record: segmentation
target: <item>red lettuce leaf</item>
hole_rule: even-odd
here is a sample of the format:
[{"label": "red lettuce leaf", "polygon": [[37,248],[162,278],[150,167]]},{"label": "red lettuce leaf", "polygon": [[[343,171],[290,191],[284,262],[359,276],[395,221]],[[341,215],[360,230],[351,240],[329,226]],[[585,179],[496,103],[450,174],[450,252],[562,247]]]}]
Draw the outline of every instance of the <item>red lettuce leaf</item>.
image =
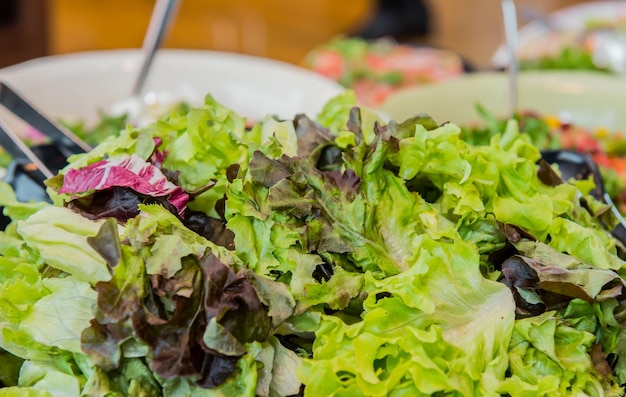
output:
[{"label": "red lettuce leaf", "polygon": [[[198,260],[192,256],[184,258],[182,267],[171,279],[160,275],[147,275],[141,258],[127,250],[121,250],[125,257],[114,269],[115,275],[110,281],[97,284],[99,315],[83,333],[81,341],[83,349],[96,364],[107,370],[114,369],[121,365],[122,355],[121,345],[132,338],[137,338],[147,345],[150,351],[150,368],[162,378],[193,377],[198,385],[205,388],[215,387],[226,381],[236,370],[236,362],[246,351],[244,345],[249,342],[266,340],[272,327],[267,305],[262,304],[246,272],[236,273],[212,254],[207,254]],[[219,328],[219,333],[210,331]]]},{"label": "red lettuce leaf", "polygon": [[109,267],[111,268],[117,266],[121,258],[122,252],[121,254],[120,241],[117,226],[117,221],[113,218],[108,218],[99,230],[97,235],[92,237],[87,237],[87,242],[96,252],[106,260]]},{"label": "red lettuce leaf", "polygon": [[536,257],[532,258],[521,255],[514,255],[502,263],[503,282],[510,287],[516,302],[518,314],[523,315],[531,314],[536,315],[548,310],[566,306],[573,299],[582,299],[592,303],[602,299],[604,291],[610,291],[609,295],[621,295],[626,285],[616,272],[590,267],[581,263],[577,264],[566,263],[569,267],[561,266],[559,253],[554,252],[553,257],[548,257],[544,254],[541,261]]},{"label": "red lettuce leaf", "polygon": [[226,228],[226,222],[222,219],[217,219],[209,216],[202,212],[196,211],[187,211],[183,223],[186,227],[214,243],[232,250],[235,248],[234,238],[235,239],[234,233]]},{"label": "red lettuce leaf", "polygon": [[133,314],[132,321],[135,331],[140,338],[150,346],[153,356],[150,366],[154,372],[165,378],[171,378],[179,376],[191,376],[198,372],[196,368],[198,361],[202,361],[204,353],[197,342],[199,337],[198,332],[200,327],[195,326],[199,319],[198,304],[201,297],[200,293],[195,293],[189,298],[175,296],[173,300],[175,304],[174,315],[170,318],[163,321],[159,321],[151,318],[150,313],[145,310],[139,310]]},{"label": "red lettuce leaf", "polygon": [[110,371],[119,367],[122,357],[121,344],[133,337],[133,329],[128,323],[121,321],[117,321],[105,323],[101,323],[96,319],[92,319],[89,327],[84,330],[81,335],[81,348],[89,357],[91,362],[106,371]]},{"label": "red lettuce leaf", "polygon": [[90,195],[74,198],[66,204],[67,207],[89,219],[95,220],[112,217],[123,224],[130,219],[134,218],[140,213],[139,208],[139,204],[158,204],[164,207],[169,211],[175,214],[179,211],[164,197],[153,197],[140,194],[130,188],[120,187],[114,187],[106,190],[97,191]]},{"label": "red lettuce leaf", "polygon": [[271,319],[268,315],[267,309],[261,302],[249,279],[245,278],[245,272],[234,273],[232,269],[225,265],[215,256],[211,254],[202,258],[199,264],[204,274],[204,306],[207,323],[214,317],[238,340],[243,343],[247,343],[257,340],[264,340],[268,337]]}]

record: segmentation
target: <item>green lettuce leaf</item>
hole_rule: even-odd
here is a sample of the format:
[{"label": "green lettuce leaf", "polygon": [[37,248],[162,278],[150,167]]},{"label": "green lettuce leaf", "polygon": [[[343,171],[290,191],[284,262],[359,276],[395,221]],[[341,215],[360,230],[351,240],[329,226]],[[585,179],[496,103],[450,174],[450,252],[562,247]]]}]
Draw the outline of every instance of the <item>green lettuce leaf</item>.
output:
[{"label": "green lettuce leaf", "polygon": [[87,238],[95,236],[104,221],[92,221],[63,207],[47,206],[18,224],[17,231],[31,249],[37,250],[42,259],[48,266],[67,273],[80,280],[86,281],[92,284],[110,279],[111,275],[106,262],[87,242]]},{"label": "green lettuce leaf", "polygon": [[548,311],[541,315],[517,321],[509,349],[511,377],[505,380],[499,390],[514,395],[527,396],[570,395],[575,394],[621,396],[623,392],[610,373],[604,372],[599,359],[596,366],[591,353],[596,337],[584,327],[584,323],[575,324],[559,321],[560,315],[553,311]]},{"label": "green lettuce leaf", "polygon": [[36,212],[49,205],[48,203],[42,202],[36,202],[24,203],[18,201],[15,194],[9,184],[3,181],[0,181],[0,205],[3,209],[3,214],[11,218],[13,222],[25,219]]},{"label": "green lettuce leaf", "polygon": [[[20,375],[20,388],[26,388],[32,391],[41,391],[52,397],[59,397],[63,396],[72,397],[80,397],[82,386],[84,379],[66,370],[62,370],[56,366],[46,362],[26,361],[22,367]],[[20,396],[19,391],[16,395]]]},{"label": "green lettuce leaf", "polygon": [[49,293],[41,298],[33,305],[29,314],[22,320],[20,328],[22,332],[29,334],[35,341],[44,345],[51,346],[73,353],[82,354],[80,343],[80,335],[83,329],[87,327],[94,316],[92,309],[96,299],[96,293],[88,283],[68,277],[66,278],[42,279],[43,286]]},{"label": "green lettuce leaf", "polygon": [[[362,315],[363,321],[350,325],[330,316],[324,316],[314,344],[314,358],[305,360],[301,375],[307,385],[305,395],[386,395],[400,391],[413,395],[430,395],[439,392],[473,395],[475,389],[483,395],[493,395],[493,389],[504,375],[508,363],[507,348],[514,321],[512,297],[503,285],[483,278],[478,271],[478,255],[472,252],[471,246],[458,240],[454,242],[436,242],[431,240],[426,242],[417,264],[405,272],[378,281],[368,277],[369,298],[365,302],[366,312]],[[450,282],[452,273],[456,275],[457,283]],[[326,379],[316,383],[314,379]]]}]

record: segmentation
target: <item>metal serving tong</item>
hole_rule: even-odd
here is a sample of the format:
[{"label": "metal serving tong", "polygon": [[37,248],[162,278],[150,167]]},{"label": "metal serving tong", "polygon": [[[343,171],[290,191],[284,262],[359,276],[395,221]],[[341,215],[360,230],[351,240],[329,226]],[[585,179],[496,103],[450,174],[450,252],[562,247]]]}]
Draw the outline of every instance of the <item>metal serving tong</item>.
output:
[{"label": "metal serving tong", "polygon": [[50,140],[46,144],[29,147],[23,142],[21,137],[0,120],[0,145],[11,155],[13,159],[4,178],[15,190],[18,200],[22,201],[39,200],[49,200],[45,192],[44,181],[54,175],[67,164],[67,158],[72,155],[89,151],[91,147],[69,131],[47,117],[6,84],[0,81],[0,104],[9,111],[43,134]]},{"label": "metal serving tong", "polygon": [[578,179],[587,179],[591,176],[596,187],[589,193],[596,199],[610,206],[611,214],[616,221],[616,225],[611,231],[612,235],[626,247],[626,222],[606,191],[604,185],[603,180],[598,167],[594,160],[588,155],[579,152],[568,150],[547,150],[541,152],[543,160],[550,164],[556,164],[558,165],[562,180],[566,181],[571,178]]}]

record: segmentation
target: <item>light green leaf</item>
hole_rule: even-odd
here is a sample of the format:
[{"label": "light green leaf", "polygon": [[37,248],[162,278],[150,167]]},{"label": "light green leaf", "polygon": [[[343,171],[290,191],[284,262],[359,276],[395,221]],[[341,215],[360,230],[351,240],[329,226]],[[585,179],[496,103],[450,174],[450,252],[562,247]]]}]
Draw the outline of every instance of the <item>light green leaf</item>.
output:
[{"label": "light green leaf", "polygon": [[21,322],[21,329],[32,336],[36,342],[49,346],[55,346],[60,349],[75,353],[82,354],[80,339],[82,331],[89,326],[89,321],[95,317],[93,311],[95,307],[97,294],[88,283],[70,277],[43,279],[43,286],[51,292],[42,298],[33,305],[30,314]]},{"label": "light green leaf", "polygon": [[27,219],[18,223],[18,232],[29,246],[38,250],[43,260],[47,265],[68,273],[78,279],[94,284],[100,281],[108,281],[111,277],[106,261],[87,243],[86,238],[96,236],[104,220],[92,221],[64,207],[49,206],[36,213]]}]

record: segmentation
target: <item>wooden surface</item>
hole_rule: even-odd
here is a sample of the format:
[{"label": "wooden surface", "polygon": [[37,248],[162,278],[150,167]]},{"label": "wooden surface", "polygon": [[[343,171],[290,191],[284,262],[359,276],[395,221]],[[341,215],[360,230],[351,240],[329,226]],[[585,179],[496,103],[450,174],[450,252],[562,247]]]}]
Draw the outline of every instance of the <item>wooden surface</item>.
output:
[{"label": "wooden surface", "polygon": [[0,26],[0,67],[7,66],[23,61],[45,55],[47,51],[45,38],[47,28],[46,9],[46,0],[18,0],[14,15],[10,16],[9,20],[3,22]]},{"label": "wooden surface", "polygon": [[[339,34],[351,31],[370,13],[374,1],[354,0],[224,0],[218,1],[196,0],[181,0],[180,8],[164,47],[211,49],[248,53],[296,63],[300,61],[309,50]],[[99,49],[140,47],[148,24],[154,0],[51,0],[50,48],[52,53],[63,53]]]},{"label": "wooden surface", "polygon": [[[182,0],[177,18],[165,43],[166,47],[212,49],[247,53],[273,58],[298,64],[309,50],[337,35],[354,31],[364,24],[375,9],[376,0]],[[50,13],[49,26],[49,48],[52,54],[101,49],[140,47],[148,23],[154,0],[48,0]],[[425,0],[431,12],[433,30],[429,38],[416,41],[457,51],[479,70],[489,68],[492,54],[503,41],[500,0]],[[519,12],[524,7],[533,7],[542,13],[577,3],[582,0],[515,0]],[[526,21],[520,19],[520,27]]]}]

